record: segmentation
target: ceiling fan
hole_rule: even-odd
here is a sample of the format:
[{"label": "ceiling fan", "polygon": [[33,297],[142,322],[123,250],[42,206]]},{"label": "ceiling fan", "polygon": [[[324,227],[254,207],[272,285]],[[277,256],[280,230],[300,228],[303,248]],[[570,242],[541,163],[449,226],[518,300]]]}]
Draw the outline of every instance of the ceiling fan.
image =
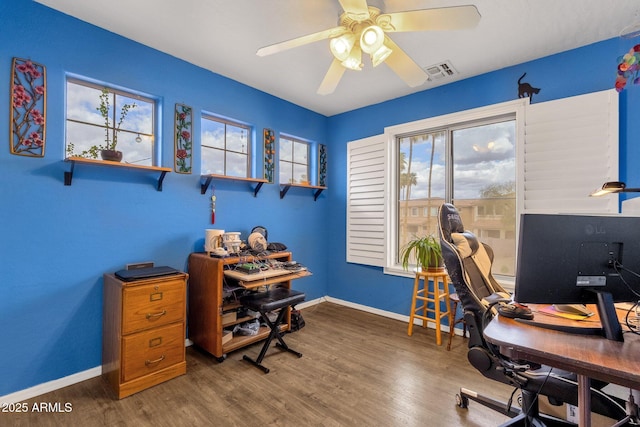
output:
[{"label": "ceiling fan", "polygon": [[408,11],[384,14],[380,9],[368,5],[366,0],[338,0],[344,11],[339,18],[339,26],[261,48],[257,52],[257,56],[265,56],[318,41],[328,39],[334,59],[317,92],[322,95],[330,94],[334,91],[346,69],[362,70],[362,52],[369,54],[374,67],[384,62],[403,80],[411,87],[419,86],[429,78],[426,72],[409,57],[386,33],[396,32],[453,30],[472,28],[476,26],[480,19],[480,15],[475,6],[469,5]]}]

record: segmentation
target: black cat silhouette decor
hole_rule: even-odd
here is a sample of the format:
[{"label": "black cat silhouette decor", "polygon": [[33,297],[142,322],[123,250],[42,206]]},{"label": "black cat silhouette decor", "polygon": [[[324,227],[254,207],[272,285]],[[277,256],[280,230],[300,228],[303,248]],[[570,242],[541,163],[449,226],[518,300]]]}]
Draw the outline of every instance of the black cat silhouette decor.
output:
[{"label": "black cat silhouette decor", "polygon": [[526,82],[522,82],[522,80],[526,75],[526,71],[518,80],[518,97],[520,98],[529,97],[531,102],[533,101],[533,95],[539,93],[541,89],[534,87],[530,84]]}]

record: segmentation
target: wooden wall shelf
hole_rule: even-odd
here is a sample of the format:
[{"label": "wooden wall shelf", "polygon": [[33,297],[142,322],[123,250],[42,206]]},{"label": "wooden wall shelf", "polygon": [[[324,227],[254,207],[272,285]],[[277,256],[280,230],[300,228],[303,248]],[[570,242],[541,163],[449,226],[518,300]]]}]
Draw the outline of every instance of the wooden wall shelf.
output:
[{"label": "wooden wall shelf", "polygon": [[307,188],[315,190],[314,193],[314,201],[316,201],[319,196],[327,187],[323,186],[319,186],[299,184],[280,184],[280,199],[283,199],[286,194],[289,190],[289,189],[293,187],[298,188]]},{"label": "wooden wall shelf", "polygon": [[70,170],[64,172],[64,185],[71,186],[74,170],[76,164],[93,165],[109,167],[117,167],[129,169],[148,171],[155,171],[160,172],[156,187],[157,191],[162,191],[162,187],[163,181],[167,172],[171,172],[171,168],[152,166],[145,166],[125,163],[109,161],[89,159],[86,158],[73,156],[65,159],[66,162],[70,162],[71,166]]},{"label": "wooden wall shelf", "polygon": [[261,178],[252,178],[232,177],[223,175],[211,174],[206,175],[201,175],[201,194],[206,194],[208,188],[212,180],[215,179],[243,182],[247,182],[251,184],[256,184],[253,190],[255,198],[264,183],[268,183],[269,181],[265,179]]}]

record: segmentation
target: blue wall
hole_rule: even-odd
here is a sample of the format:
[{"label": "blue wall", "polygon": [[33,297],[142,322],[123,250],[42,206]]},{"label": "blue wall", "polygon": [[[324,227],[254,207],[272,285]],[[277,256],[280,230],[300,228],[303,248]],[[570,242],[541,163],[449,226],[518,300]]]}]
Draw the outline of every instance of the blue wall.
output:
[{"label": "blue wall", "polygon": [[[388,126],[517,98],[516,81],[526,70],[526,80],[543,89],[533,100],[538,102],[612,88],[617,57],[632,47],[633,41],[614,39],[329,118],[322,116],[59,13],[28,0],[1,1],[0,7],[0,101],[0,135],[8,136],[10,66],[12,57],[28,58],[46,66],[48,84],[46,157],[32,158],[10,155],[8,147],[0,151],[0,260],[2,267],[0,296],[0,396],[101,365],[102,273],[120,269],[125,263],[148,260],[185,270],[188,253],[201,250],[205,228],[219,228],[247,233],[255,224],[268,227],[270,240],[286,243],[297,260],[309,266],[314,275],[295,284],[313,299],[326,295],[400,314],[409,314],[411,279],[383,275],[381,269],[345,263],[346,142],[381,133]],[[72,186],[63,186],[63,172],[69,169],[64,159],[64,82],[68,72],[160,97],[163,108],[163,165],[172,166],[173,104],[182,103],[193,106],[196,118],[200,111],[212,112],[253,124],[259,138],[264,127],[328,144],[328,188],[315,203],[310,192],[293,189],[280,201],[278,185],[265,185],[256,199],[244,183],[216,182],[217,220],[214,227],[209,222],[209,197],[199,192],[199,150],[195,148],[194,175],[168,174],[162,192],[154,191],[154,174],[77,166]],[[621,94],[620,178],[634,186],[640,185],[640,172],[635,167],[640,155],[635,136],[640,132],[640,87],[632,87]],[[196,121],[194,135],[200,131]]]},{"label": "blue wall", "polygon": [[[298,261],[306,264],[315,275],[296,282],[296,287],[306,292],[309,300],[326,295],[326,243],[315,231],[327,228],[327,197],[324,193],[314,203],[312,190],[291,189],[281,201],[278,185],[264,185],[256,198],[246,182],[216,182],[217,214],[215,227],[210,224],[210,193],[200,195],[199,148],[194,151],[194,175],[168,173],[161,193],[153,185],[159,174],[77,165],[71,186],[63,186],[63,173],[71,167],[64,161],[65,79],[68,72],[160,97],[162,108],[162,165],[173,166],[173,111],[175,102],[193,106],[196,119],[202,111],[212,112],[252,124],[257,132],[257,148],[262,149],[262,128],[269,128],[328,145],[325,117],[95,27],[28,0],[2,1],[0,6],[0,100],[0,134],[5,147],[0,152],[0,254],[2,269],[0,296],[0,396],[101,365],[102,273],[119,270],[127,263],[147,260],[185,270],[189,253],[203,250],[205,228],[217,228],[241,232],[245,240],[252,226],[263,225],[269,230],[269,241],[285,243]],[[47,143],[44,159],[11,155],[8,147],[10,70],[12,57],[27,58],[47,66]],[[199,135],[199,120],[195,120],[194,134]]]},{"label": "blue wall", "polygon": [[[400,314],[409,315],[413,279],[386,275],[378,268],[346,263],[346,174],[346,143],[350,141],[383,133],[385,127],[445,114],[517,99],[517,81],[524,72],[528,73],[524,81],[542,89],[534,98],[535,103],[614,88],[618,58],[640,41],[616,39],[610,40],[475,77],[415,94],[328,118],[332,148],[332,154],[328,172],[332,179],[329,195],[331,236],[336,236],[328,243],[333,265],[329,273],[328,294],[333,297]],[[620,179],[633,187],[640,186],[640,171],[637,167],[640,155],[640,86],[629,86],[620,94]]]}]

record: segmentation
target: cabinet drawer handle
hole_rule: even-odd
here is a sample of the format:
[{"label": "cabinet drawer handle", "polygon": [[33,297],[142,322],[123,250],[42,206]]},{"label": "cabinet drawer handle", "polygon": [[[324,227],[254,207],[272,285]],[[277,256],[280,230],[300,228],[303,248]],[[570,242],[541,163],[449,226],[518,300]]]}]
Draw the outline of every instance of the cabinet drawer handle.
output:
[{"label": "cabinet drawer handle", "polygon": [[162,310],[161,312],[157,313],[147,313],[146,316],[147,319],[151,319],[153,317],[160,317],[166,314],[167,313],[166,310]]},{"label": "cabinet drawer handle", "polygon": [[155,364],[160,362],[164,360],[165,359],[165,355],[162,355],[161,357],[155,360],[145,360],[145,365],[148,366],[152,364]]}]

